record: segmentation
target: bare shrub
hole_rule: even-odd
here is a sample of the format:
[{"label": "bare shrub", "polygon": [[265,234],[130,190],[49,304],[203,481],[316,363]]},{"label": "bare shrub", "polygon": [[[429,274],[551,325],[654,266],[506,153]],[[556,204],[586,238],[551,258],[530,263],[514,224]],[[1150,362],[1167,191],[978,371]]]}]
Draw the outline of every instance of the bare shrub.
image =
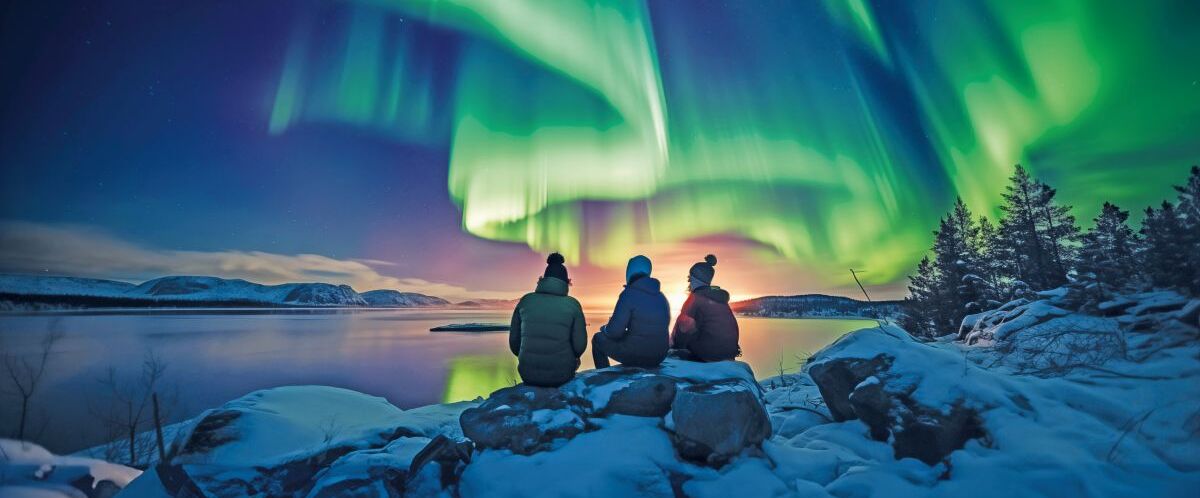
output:
[{"label": "bare shrub", "polygon": [[[0,365],[3,369],[4,388],[3,393],[16,398],[19,412],[18,424],[13,433],[17,440],[25,440],[31,433],[27,431],[34,397],[38,392],[55,346],[64,337],[64,332],[59,326],[59,322],[57,318],[51,321],[46,334],[41,340],[39,351],[32,355],[18,355],[0,343]],[[43,417],[41,430],[45,429],[44,424],[48,422],[48,417]]]},{"label": "bare shrub", "polygon": [[[129,466],[143,468],[162,458],[165,450],[159,443],[160,424],[169,418],[171,409],[175,406],[178,396],[175,387],[166,385],[164,377],[168,365],[152,352],[148,352],[144,358],[140,374],[133,379],[120,379],[114,367],[109,368],[105,377],[100,379],[102,397],[90,401],[90,412],[101,425],[108,442],[101,448],[104,460],[124,463]],[[158,402],[157,418],[154,409],[156,398]],[[159,455],[154,454],[157,447]]]}]

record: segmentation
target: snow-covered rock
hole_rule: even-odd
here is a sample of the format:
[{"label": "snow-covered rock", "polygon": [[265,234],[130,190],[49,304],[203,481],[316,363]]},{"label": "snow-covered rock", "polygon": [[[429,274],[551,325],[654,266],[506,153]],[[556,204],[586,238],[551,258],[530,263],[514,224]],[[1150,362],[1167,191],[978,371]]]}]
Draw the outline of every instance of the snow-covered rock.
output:
[{"label": "snow-covered rock", "polygon": [[[776,436],[763,444],[763,450],[777,466],[775,473],[799,493],[815,484],[814,495],[850,496],[1191,496],[1200,482],[1200,328],[1188,321],[1189,301],[1157,293],[1133,294],[1113,298],[1122,302],[1117,311],[1080,312],[1084,302],[1064,291],[1031,296],[974,317],[963,328],[975,334],[970,345],[946,337],[934,342],[918,342],[899,329],[885,327],[854,332],[815,355],[804,371],[763,381]],[[969,438],[930,465],[920,460],[922,449],[953,447],[937,436],[970,434],[947,426],[976,421],[979,437]],[[907,438],[927,447],[901,450]],[[886,430],[889,436],[880,442],[878,429]],[[822,421],[825,414],[840,421]]]},{"label": "snow-covered rock", "polygon": [[407,478],[407,461],[433,438],[440,435],[462,438],[456,422],[460,413],[475,404],[468,402],[402,411],[383,399],[343,389],[318,386],[290,386],[257,391],[202,414],[172,442],[166,461],[155,467],[143,484],[141,478],[125,492],[130,496],[305,496],[320,482],[323,488],[343,489],[339,482],[353,479],[346,473],[388,470],[397,475],[402,490]]},{"label": "snow-covered rock", "polygon": [[606,369],[595,375],[585,377],[581,383],[591,388],[591,395],[600,390],[611,390],[607,403],[598,412],[604,415],[615,414],[649,417],[662,417],[670,412],[678,391],[678,381],[674,378],[635,369],[621,370],[619,366],[617,370]]},{"label": "snow-covered rock", "polygon": [[710,464],[723,464],[746,449],[757,447],[771,435],[771,425],[758,390],[751,385],[737,380],[727,380],[688,386],[680,390],[673,402],[667,426],[671,429],[673,442],[682,457]]},{"label": "snow-covered rock", "polygon": [[545,388],[520,385],[495,391],[479,407],[466,410],[461,419],[464,434],[480,448],[506,450],[516,454],[527,455],[556,448],[582,433],[595,429],[594,419],[618,415],[666,418],[664,424],[683,457],[716,464],[723,463],[746,448],[756,446],[769,436],[771,430],[759,388],[748,366],[739,362],[696,363],[670,358],[657,368],[645,369],[620,366],[585,372],[561,388]]},{"label": "snow-covered rock", "polygon": [[913,457],[931,465],[938,463],[969,440],[983,436],[977,416],[978,410],[989,409],[1005,400],[995,392],[982,393],[963,388],[942,372],[963,372],[976,367],[959,355],[919,343],[901,329],[888,327],[852,332],[818,354],[808,366],[808,373],[816,384],[834,419],[840,421],[860,419],[869,427],[872,439],[891,442],[897,458]]},{"label": "snow-covered rock", "polygon": [[474,442],[477,447],[485,449],[502,449],[518,454],[526,455],[551,448],[554,444],[582,433],[586,428],[586,414],[591,408],[590,402],[557,388],[537,387],[522,384],[494,391],[480,406],[465,410],[460,418],[463,434]]},{"label": "snow-covered rock", "polygon": [[107,498],[113,496],[141,474],[140,470],[89,458],[55,455],[33,443],[0,438],[0,497],[22,497]]}]

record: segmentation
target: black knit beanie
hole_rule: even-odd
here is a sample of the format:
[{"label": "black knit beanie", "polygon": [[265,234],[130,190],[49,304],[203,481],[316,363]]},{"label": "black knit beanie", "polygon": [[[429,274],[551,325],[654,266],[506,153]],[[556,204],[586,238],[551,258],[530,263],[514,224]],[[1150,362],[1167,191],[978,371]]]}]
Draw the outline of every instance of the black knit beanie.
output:
[{"label": "black knit beanie", "polygon": [[561,280],[564,282],[569,282],[568,273],[564,265],[565,259],[560,253],[552,253],[547,258],[547,266],[543,275],[543,277],[553,277]]},{"label": "black knit beanie", "polygon": [[689,271],[690,275],[707,285],[710,285],[715,275],[715,266],[718,260],[714,255],[710,254],[704,257],[704,261],[694,264]]}]

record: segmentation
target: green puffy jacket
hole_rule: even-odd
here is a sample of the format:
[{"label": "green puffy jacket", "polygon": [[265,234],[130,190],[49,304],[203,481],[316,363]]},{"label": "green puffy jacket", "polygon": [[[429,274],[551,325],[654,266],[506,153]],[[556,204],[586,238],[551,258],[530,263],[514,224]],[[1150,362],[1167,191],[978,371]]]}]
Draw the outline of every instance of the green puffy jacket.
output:
[{"label": "green puffy jacket", "polygon": [[568,296],[568,283],[553,277],[545,277],[540,280],[534,292],[524,295],[517,305],[512,317],[509,340],[510,349],[518,358],[518,371],[524,383],[537,386],[556,387],[572,379],[579,364],[579,357],[584,353],[587,343],[585,321],[580,304],[575,298]]}]

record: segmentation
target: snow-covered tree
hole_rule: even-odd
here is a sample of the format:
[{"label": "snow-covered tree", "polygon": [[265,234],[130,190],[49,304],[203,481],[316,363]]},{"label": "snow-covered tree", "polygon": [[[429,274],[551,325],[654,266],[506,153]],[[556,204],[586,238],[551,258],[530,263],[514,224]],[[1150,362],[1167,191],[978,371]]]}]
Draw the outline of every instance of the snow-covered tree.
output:
[{"label": "snow-covered tree", "polygon": [[1194,270],[1191,266],[1192,255],[1187,252],[1192,248],[1189,239],[1194,238],[1188,234],[1183,222],[1172,203],[1164,201],[1159,209],[1147,208],[1140,232],[1144,239],[1141,255],[1142,265],[1153,286],[1183,289],[1190,289],[1194,276]]},{"label": "snow-covered tree", "polygon": [[1200,294],[1200,166],[1193,165],[1190,170],[1189,178],[1183,186],[1174,187],[1178,193],[1177,209],[1187,240],[1182,242],[1188,247],[1188,263],[1192,273],[1189,288],[1193,294]]},{"label": "snow-covered tree", "polygon": [[965,204],[958,197],[952,210],[939,224],[933,248],[935,263],[939,275],[938,288],[942,292],[940,310],[936,317],[935,322],[939,330],[948,332],[956,330],[963,317],[970,312],[969,305],[982,300],[984,291],[980,275],[980,252],[977,246],[979,228]]},{"label": "snow-covered tree", "polygon": [[916,335],[930,337],[935,335],[935,317],[938,313],[940,294],[937,284],[939,277],[933,263],[928,257],[924,257],[918,265],[915,275],[909,275],[910,283],[908,287],[909,296],[905,298],[905,315],[902,320],[902,326],[907,330]]},{"label": "snow-covered tree", "polygon": [[1102,297],[1113,290],[1123,287],[1135,276],[1137,264],[1135,258],[1135,250],[1139,241],[1135,233],[1127,224],[1129,213],[1106,201],[1100,213],[1094,220],[1094,226],[1083,236],[1077,272],[1080,281],[1093,288]]},{"label": "snow-covered tree", "polygon": [[998,237],[998,227],[985,216],[981,216],[978,222],[979,228],[975,243],[979,254],[978,274],[982,279],[983,291],[980,300],[974,303],[975,312],[996,308],[1011,299],[1010,290],[1012,282],[1004,277],[1007,272],[997,247]]},{"label": "snow-covered tree", "polygon": [[1179,193],[1177,210],[1188,225],[1193,227],[1200,226],[1200,166],[1193,165],[1190,170],[1190,175],[1184,186],[1174,186],[1175,190]]},{"label": "snow-covered tree", "polygon": [[1056,287],[1067,282],[1067,274],[1073,266],[1079,235],[1079,230],[1068,206],[1059,205],[1055,202],[1056,190],[1030,176],[1021,165],[1017,165],[1010,184],[1002,195],[1004,201],[1000,208],[1004,215],[1000,222],[997,241],[997,255],[1007,264],[1012,278],[1022,281],[1035,288],[1044,289]]},{"label": "snow-covered tree", "polygon": [[990,302],[992,291],[987,279],[988,269],[983,263],[984,255],[979,226],[961,198],[956,201],[950,213],[939,221],[938,229],[934,232],[933,259],[924,258],[918,267],[916,275],[910,276],[909,296],[907,302],[913,330],[923,335],[934,336],[956,331],[964,316],[982,310],[982,306]]}]

